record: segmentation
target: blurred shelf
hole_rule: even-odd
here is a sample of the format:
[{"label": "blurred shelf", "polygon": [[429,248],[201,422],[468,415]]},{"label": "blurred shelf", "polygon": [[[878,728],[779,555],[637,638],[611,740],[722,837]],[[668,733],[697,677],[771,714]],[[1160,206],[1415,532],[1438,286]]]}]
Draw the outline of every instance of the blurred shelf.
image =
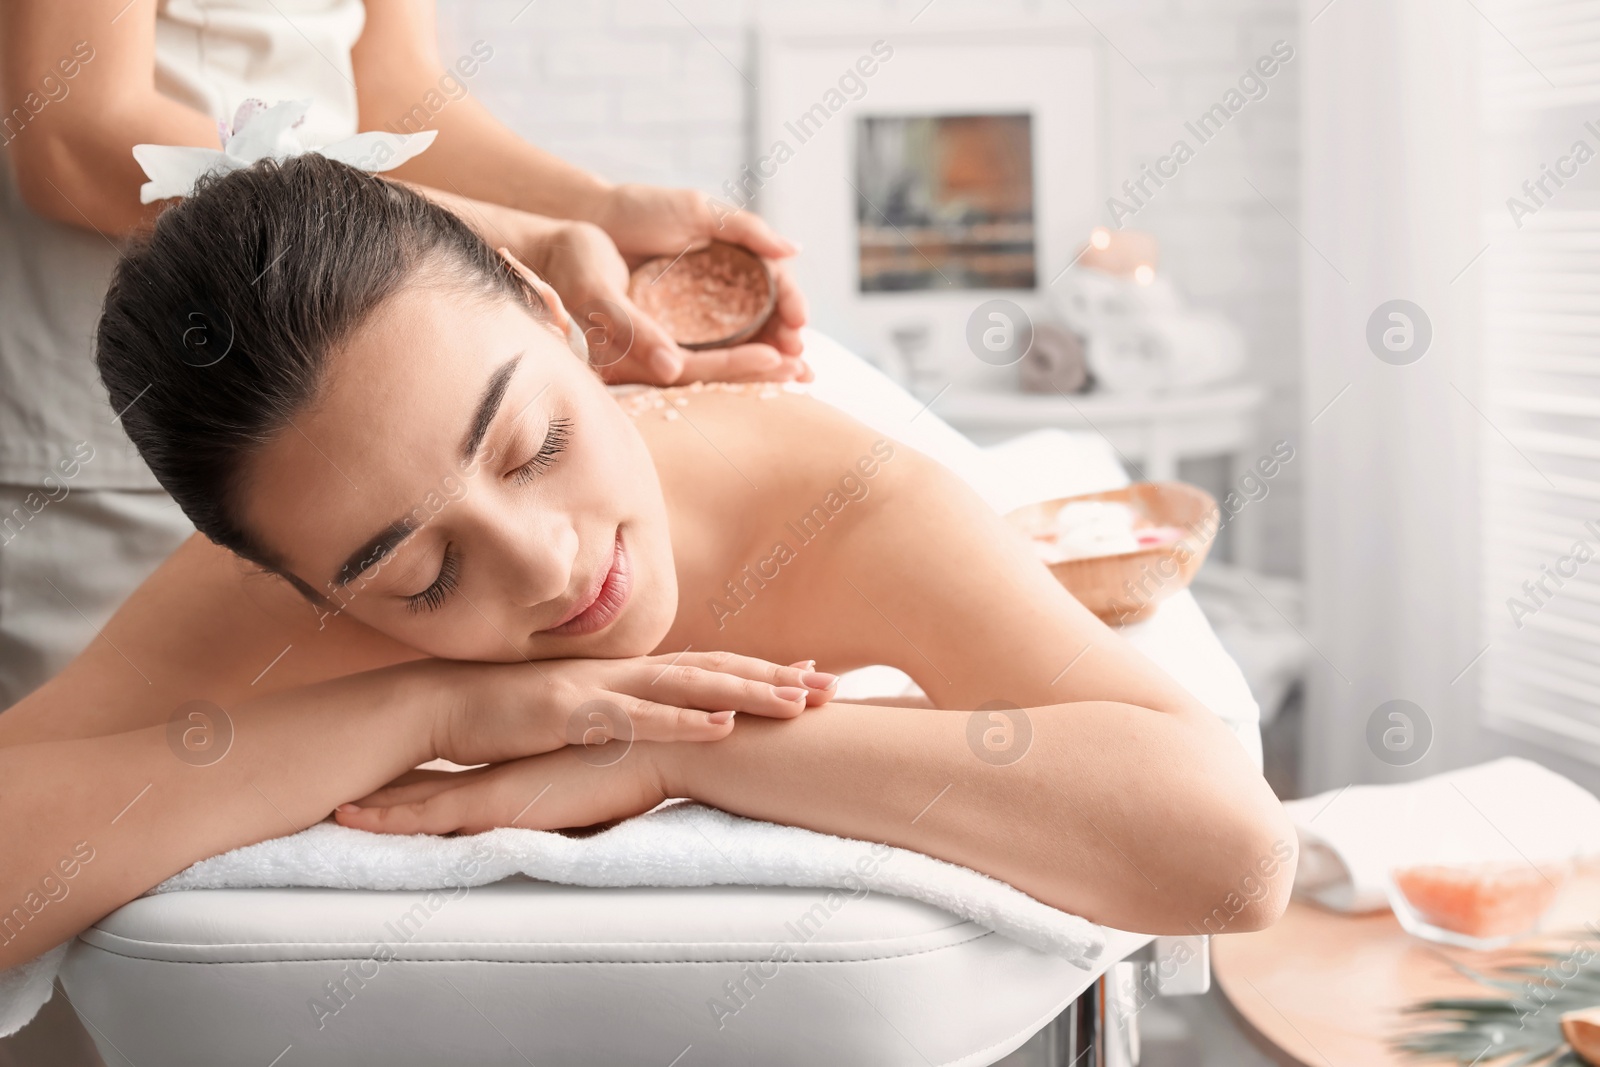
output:
[{"label": "blurred shelf", "polygon": [[1232,383],[1175,393],[1140,394],[1099,392],[1068,394],[991,390],[948,391],[934,406],[944,420],[957,424],[1015,427],[1018,431],[1046,426],[1082,427],[1097,422],[1139,422],[1200,417],[1211,418],[1253,414],[1265,400],[1266,388],[1256,383]]},{"label": "blurred shelf", "polygon": [[1075,395],[1027,393],[1016,391],[950,389],[933,404],[933,410],[948,422],[980,443],[989,443],[1027,431],[1049,427],[1097,432],[1106,438],[1126,460],[1137,462],[1150,481],[1175,478],[1179,459],[1234,455],[1256,445],[1256,415],[1266,399],[1266,387],[1255,383],[1234,383],[1169,393],[1139,394],[1102,392]]}]

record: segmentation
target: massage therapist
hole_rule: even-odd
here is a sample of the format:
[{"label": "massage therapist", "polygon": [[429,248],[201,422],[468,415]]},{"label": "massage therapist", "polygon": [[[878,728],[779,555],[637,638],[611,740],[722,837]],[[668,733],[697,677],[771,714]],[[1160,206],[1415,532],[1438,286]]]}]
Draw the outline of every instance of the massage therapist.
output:
[{"label": "massage therapist", "polygon": [[[808,376],[799,354],[805,302],[781,268],[779,312],[757,343],[708,352],[686,352],[627,303],[626,268],[651,255],[674,255],[715,235],[777,260],[795,249],[754,216],[715,205],[694,191],[607,183],[517,138],[467,92],[473,77],[495,61],[492,40],[444,62],[438,54],[432,0],[58,0],[6,0],[0,7],[0,611],[0,709],[14,704],[82,650],[128,593],[194,531],[127,442],[93,370],[93,331],[120,238],[154,217],[163,204],[140,205],[142,174],[131,149],[140,143],[220,147],[220,129],[246,100],[312,100],[300,140],[315,147],[367,130],[438,131],[435,147],[389,172],[457,210],[494,245],[505,244],[552,283],[579,318],[608,380],[664,383],[695,378],[782,379]],[[631,328],[607,333],[610,317],[581,313],[603,301],[626,311]],[[174,340],[192,346],[211,341],[174,323]],[[511,32],[537,32],[535,9]]]}]

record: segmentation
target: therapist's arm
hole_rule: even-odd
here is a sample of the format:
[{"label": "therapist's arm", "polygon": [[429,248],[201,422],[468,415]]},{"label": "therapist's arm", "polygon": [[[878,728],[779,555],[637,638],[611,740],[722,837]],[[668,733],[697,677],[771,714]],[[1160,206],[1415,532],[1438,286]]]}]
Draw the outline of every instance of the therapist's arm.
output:
[{"label": "therapist's arm", "polygon": [[[434,0],[368,0],[366,28],[352,52],[362,128],[402,133],[436,129],[449,151],[421,154],[395,171],[400,176],[472,197],[548,215],[592,222],[607,229],[624,252],[631,255],[675,254],[683,249],[679,231],[692,226],[747,246],[761,255],[777,258],[793,254],[796,248],[751,213],[733,212],[724,217],[703,195],[690,191],[614,185],[518,137],[470,93],[482,70],[511,60],[496,56],[492,42],[478,41],[446,64],[438,52]],[[647,191],[670,195],[658,201],[655,219],[628,218],[629,196]],[[527,17],[538,19],[536,8]]]},{"label": "therapist's arm", "polygon": [[[681,254],[687,246],[715,239],[742,245],[769,259],[782,260],[798,250],[754,214],[717,204],[695,190],[607,182],[521,139],[472,96],[473,80],[509,58],[496,55],[492,42],[478,42],[447,62],[439,56],[433,0],[368,0],[366,28],[352,53],[362,128],[403,133],[438,130],[440,150],[424,152],[395,170],[395,176],[481,200],[551,216],[588,222],[603,228],[629,259]],[[806,302],[782,262],[773,266],[779,285],[778,311],[759,339],[785,355],[797,355],[804,349],[799,332],[807,317]]]},{"label": "therapist's arm", "polygon": [[[1,133],[13,161],[21,195],[34,213],[66,224],[93,229],[113,238],[131,231],[158,214],[160,204],[141,205],[138,192],[146,177],[130,152],[134,144],[151,143],[221,148],[214,121],[207,115],[158,93],[153,83],[156,0],[72,0],[7,0],[0,4],[0,99],[7,120]],[[18,107],[31,117],[18,122]]]}]

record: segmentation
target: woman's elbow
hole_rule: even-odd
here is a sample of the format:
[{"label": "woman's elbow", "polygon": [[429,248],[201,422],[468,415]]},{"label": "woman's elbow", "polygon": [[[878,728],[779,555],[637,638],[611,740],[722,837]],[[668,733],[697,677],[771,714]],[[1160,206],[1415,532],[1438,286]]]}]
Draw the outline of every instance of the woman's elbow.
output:
[{"label": "woman's elbow", "polygon": [[1196,892],[1188,904],[1192,915],[1185,923],[1194,932],[1210,934],[1237,933],[1266,929],[1280,919],[1290,900],[1298,856],[1297,837],[1292,821],[1262,783],[1268,801],[1248,805],[1224,820],[1217,837],[1216,859],[1203,878],[1196,879]]}]

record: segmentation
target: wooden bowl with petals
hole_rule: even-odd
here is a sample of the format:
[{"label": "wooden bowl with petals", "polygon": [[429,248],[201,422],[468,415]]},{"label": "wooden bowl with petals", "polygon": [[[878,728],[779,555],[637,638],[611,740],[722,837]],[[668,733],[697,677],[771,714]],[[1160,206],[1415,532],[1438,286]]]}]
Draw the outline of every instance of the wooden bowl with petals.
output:
[{"label": "wooden bowl with petals", "polygon": [[1091,501],[1126,504],[1135,514],[1135,528],[1174,527],[1185,532],[1176,541],[1146,548],[1045,564],[1064,587],[1101,619],[1114,625],[1135,622],[1150,616],[1161,601],[1188,586],[1204,561],[1219,528],[1220,512],[1214,497],[1200,488],[1180,482],[1138,483],[1125,488],[1041,502],[1019,508],[1005,515],[1007,521],[1031,540],[1055,529],[1056,515],[1066,504]]}]

